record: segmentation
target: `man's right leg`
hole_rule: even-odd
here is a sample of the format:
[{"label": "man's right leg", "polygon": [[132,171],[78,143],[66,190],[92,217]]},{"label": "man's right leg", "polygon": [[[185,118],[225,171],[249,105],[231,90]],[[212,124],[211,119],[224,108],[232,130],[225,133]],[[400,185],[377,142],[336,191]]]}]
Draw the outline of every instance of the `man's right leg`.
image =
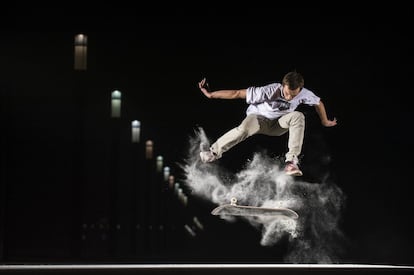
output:
[{"label": "man's right leg", "polygon": [[260,126],[259,119],[257,115],[248,115],[241,123],[239,126],[234,128],[227,132],[219,138],[216,142],[212,144],[209,151],[204,151],[200,152],[200,157],[203,162],[211,162],[222,157],[222,154],[227,151],[234,146],[256,133],[260,131]]}]

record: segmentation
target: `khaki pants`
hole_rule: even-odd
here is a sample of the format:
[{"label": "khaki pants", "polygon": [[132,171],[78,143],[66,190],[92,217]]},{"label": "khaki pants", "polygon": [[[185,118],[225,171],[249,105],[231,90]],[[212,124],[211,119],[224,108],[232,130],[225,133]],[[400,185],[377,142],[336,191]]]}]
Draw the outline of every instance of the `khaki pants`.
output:
[{"label": "khaki pants", "polygon": [[219,138],[216,142],[211,145],[210,149],[220,158],[224,152],[228,151],[231,148],[254,134],[262,134],[272,136],[280,136],[288,132],[289,132],[288,143],[288,151],[285,156],[287,161],[292,161],[296,163],[298,162],[298,157],[302,149],[305,126],[305,118],[302,112],[295,111],[274,120],[268,119],[262,116],[256,115],[247,115],[240,125],[232,129]]}]

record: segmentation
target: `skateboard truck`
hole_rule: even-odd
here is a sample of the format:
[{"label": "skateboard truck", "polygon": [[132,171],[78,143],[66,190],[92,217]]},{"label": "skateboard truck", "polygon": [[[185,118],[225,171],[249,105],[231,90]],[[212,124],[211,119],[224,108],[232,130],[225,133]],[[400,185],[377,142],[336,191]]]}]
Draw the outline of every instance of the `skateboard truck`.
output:
[{"label": "skateboard truck", "polygon": [[236,205],[237,201],[237,198],[233,197],[232,197],[230,202],[232,202],[229,204],[233,205]]}]

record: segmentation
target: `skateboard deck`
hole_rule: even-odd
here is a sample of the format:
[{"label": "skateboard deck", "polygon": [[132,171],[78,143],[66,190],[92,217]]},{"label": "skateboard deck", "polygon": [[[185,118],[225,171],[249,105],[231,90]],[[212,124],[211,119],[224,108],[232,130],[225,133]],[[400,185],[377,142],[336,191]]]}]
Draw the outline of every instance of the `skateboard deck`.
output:
[{"label": "skateboard deck", "polygon": [[236,203],[236,199],[233,198],[230,204],[221,205],[212,210],[211,215],[219,215],[242,216],[281,216],[296,219],[299,217],[298,213],[292,209],[281,207],[271,208],[273,207],[261,207],[257,206],[237,205]]}]

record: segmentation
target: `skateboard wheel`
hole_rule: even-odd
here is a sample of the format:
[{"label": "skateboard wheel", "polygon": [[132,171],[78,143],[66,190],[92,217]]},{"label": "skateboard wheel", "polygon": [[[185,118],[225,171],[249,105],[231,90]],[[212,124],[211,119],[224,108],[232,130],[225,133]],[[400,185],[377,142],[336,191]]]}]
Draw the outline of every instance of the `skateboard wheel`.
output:
[{"label": "skateboard wheel", "polygon": [[231,205],[236,205],[237,201],[238,200],[234,197],[232,197],[231,200]]}]

